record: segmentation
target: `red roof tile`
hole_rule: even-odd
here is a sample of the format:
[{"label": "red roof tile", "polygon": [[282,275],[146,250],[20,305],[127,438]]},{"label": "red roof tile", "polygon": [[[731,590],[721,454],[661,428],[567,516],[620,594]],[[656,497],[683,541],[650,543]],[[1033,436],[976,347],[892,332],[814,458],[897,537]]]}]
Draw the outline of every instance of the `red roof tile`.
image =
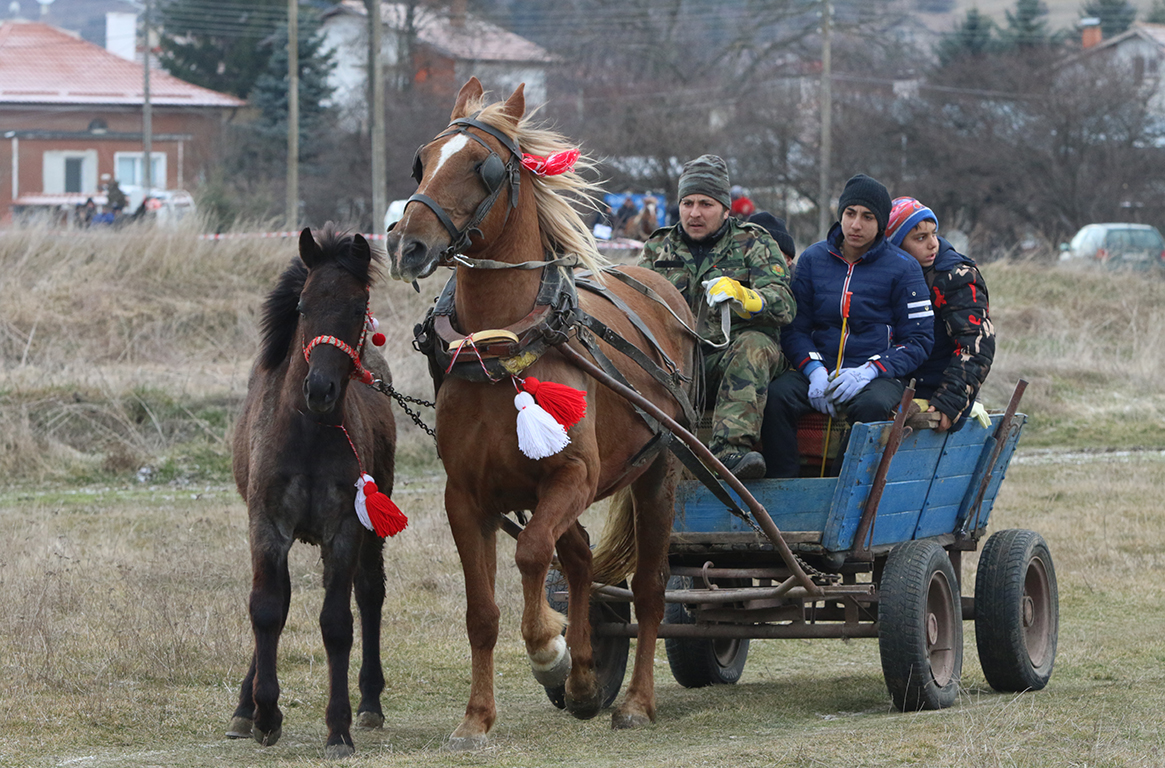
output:
[{"label": "red roof tile", "polygon": [[[141,64],[126,60],[68,32],[42,23],[19,21],[0,22],[0,103],[41,104],[114,104],[139,105],[143,103],[143,73]],[[243,106],[245,102],[231,95],[218,92],[185,82],[161,70],[152,68],[150,72],[150,104],[161,106],[230,107]]]}]

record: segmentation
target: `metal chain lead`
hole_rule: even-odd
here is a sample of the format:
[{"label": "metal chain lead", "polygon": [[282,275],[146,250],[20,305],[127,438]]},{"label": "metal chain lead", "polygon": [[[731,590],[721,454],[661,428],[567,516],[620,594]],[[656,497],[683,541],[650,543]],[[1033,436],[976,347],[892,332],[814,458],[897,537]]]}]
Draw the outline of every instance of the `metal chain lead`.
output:
[{"label": "metal chain lead", "polygon": [[420,429],[421,429],[436,441],[435,431],[424,423],[418,413],[412,410],[406,403],[411,403],[424,407],[435,408],[435,403],[404,395],[395,390],[391,384],[387,384],[379,379],[375,379],[371,386],[384,394],[393,398]]}]

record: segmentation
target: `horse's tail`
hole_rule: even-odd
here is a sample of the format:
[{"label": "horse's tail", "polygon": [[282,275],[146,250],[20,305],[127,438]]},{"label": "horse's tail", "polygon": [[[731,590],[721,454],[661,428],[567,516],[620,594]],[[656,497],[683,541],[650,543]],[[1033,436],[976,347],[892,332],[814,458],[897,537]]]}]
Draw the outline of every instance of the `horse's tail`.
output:
[{"label": "horse's tail", "polygon": [[605,522],[601,538],[593,553],[593,581],[610,585],[617,584],[624,580],[635,571],[637,561],[634,504],[630,485],[612,494],[609,503],[609,509]]}]

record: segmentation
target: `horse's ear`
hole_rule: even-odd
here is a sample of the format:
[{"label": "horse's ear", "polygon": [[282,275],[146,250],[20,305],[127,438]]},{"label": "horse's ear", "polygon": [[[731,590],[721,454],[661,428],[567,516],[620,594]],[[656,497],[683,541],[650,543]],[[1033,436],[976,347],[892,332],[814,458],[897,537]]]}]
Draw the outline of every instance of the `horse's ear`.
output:
[{"label": "horse's ear", "polygon": [[458,94],[450,119],[451,121],[467,116],[467,112],[466,105],[472,100],[479,99],[483,96],[484,90],[482,84],[475,76],[471,76],[469,80],[463,85]]},{"label": "horse's ear", "polygon": [[362,263],[371,263],[371,247],[367,240],[359,233],[354,233],[351,250],[353,255],[357,257]]},{"label": "horse's ear", "polygon": [[310,229],[306,227],[300,232],[299,243],[299,252],[301,260],[310,268],[314,267],[319,261],[322,256],[322,251],[319,247]]},{"label": "horse's ear", "polygon": [[521,83],[505,103],[502,110],[506,114],[516,120],[520,120],[525,112],[524,83]]}]

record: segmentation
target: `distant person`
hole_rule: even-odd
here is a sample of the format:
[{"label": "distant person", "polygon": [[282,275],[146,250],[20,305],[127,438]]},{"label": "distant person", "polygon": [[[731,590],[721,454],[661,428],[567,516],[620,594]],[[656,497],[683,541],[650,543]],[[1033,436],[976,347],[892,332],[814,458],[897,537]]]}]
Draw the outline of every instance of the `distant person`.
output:
[{"label": "distant person", "polygon": [[884,239],[892,205],[887,189],[876,180],[858,173],[848,181],[838,201],[838,218],[825,239],[806,248],[798,260],[791,286],[797,305],[795,320],[781,331],[781,344],[793,367],[770,384],[763,425],[763,444],[768,477],[792,478],[801,474],[796,431],[799,418],[813,410],[854,423],[886,420],[899,403],[905,388],[904,378],[927,359],[933,344],[933,315],[928,289],[917,261]]},{"label": "distant person", "polygon": [[791,275],[796,252],[794,239],[787,229],[785,221],[766,211],[759,211],[748,217],[748,221],[759,225],[765,228],[777,243],[780,250],[785,257]]},{"label": "distant person", "polygon": [[990,319],[988,291],[978,267],[972,259],[959,253],[948,241],[938,235],[938,220],[933,211],[914,198],[902,197],[894,199],[885,238],[918,260],[930,292],[934,311],[934,345],[928,358],[909,376],[916,379],[916,396],[930,401],[928,411],[941,414],[937,431],[957,431],[963,426],[992,365],[996,345],[994,328]]},{"label": "distant person", "polygon": [[624,198],[620,207],[615,213],[613,228],[616,236],[625,237],[629,235],[627,233],[630,222],[639,214],[639,209],[629,192]]},{"label": "distant person", "polygon": [[124,193],[120,188],[118,181],[112,178],[108,183],[106,192],[107,198],[107,204],[115,215],[119,214],[127,207],[128,203],[127,199]]},{"label": "distant person", "polygon": [[79,215],[79,222],[80,226],[87,227],[91,226],[95,215],[97,214],[97,207],[95,201],[90,196],[80,208]]},{"label": "distant person", "polygon": [[[703,345],[706,391],[714,394],[710,451],[740,479],[756,479],[765,475],[764,457],[757,450],[768,382],[786,366],[778,338],[779,329],[792,321],[795,308],[783,257],[771,236],[760,226],[730,217],[729,177],[725,161],[716,155],[704,155],[685,164],[678,183],[680,224],[660,229],[644,244],[640,264],[660,273],[684,295],[698,320],[697,332],[710,343]],[[727,339],[721,326],[722,306],[726,302],[731,311]]]},{"label": "distant person", "polygon": [[735,184],[730,191],[731,202],[730,209],[732,215],[742,220],[747,220],[752,214],[756,212],[756,207],[753,201],[749,198],[745,189]]}]

